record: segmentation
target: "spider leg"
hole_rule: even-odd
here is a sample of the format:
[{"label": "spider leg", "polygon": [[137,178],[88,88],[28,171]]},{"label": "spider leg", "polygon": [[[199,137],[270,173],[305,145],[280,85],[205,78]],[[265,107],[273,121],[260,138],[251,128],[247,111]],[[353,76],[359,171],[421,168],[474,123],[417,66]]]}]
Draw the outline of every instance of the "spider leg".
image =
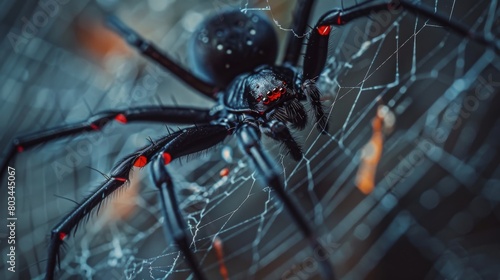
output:
[{"label": "spider leg", "polygon": [[113,168],[111,175],[92,195],[88,197],[72,211],[66,216],[51,231],[47,265],[46,279],[53,279],[56,265],[59,260],[59,250],[64,240],[72,231],[75,232],[80,222],[86,217],[108,197],[112,193],[124,185],[128,179],[133,167],[143,167],[152,160],[154,156],[159,154],[163,150],[162,154],[165,164],[176,158],[207,149],[221,142],[227,135],[229,130],[226,126],[218,125],[206,125],[204,126],[187,128],[164,137],[155,142],[128,156]]},{"label": "spider leg", "polygon": [[187,226],[183,218],[175,192],[175,186],[164,162],[161,156],[159,157],[152,166],[152,177],[155,184],[158,188],[160,192],[161,201],[163,212],[165,219],[164,221],[165,231],[168,237],[167,240],[174,241],[184,255],[196,278],[201,280],[206,278],[200,268],[192,251],[191,251],[187,233],[185,231]]},{"label": "spider leg", "polygon": [[236,132],[241,151],[249,157],[252,165],[255,169],[263,186],[269,186],[274,190],[300,230],[308,240],[310,245],[314,252],[314,259],[318,262],[323,278],[331,280],[335,279],[333,268],[329,261],[327,250],[321,245],[318,239],[298,205],[287,195],[276,169],[277,165],[261,147],[257,128],[246,124],[239,128]]},{"label": "spider leg", "polygon": [[123,123],[141,121],[146,121],[166,123],[193,124],[193,123],[202,124],[208,123],[213,119],[210,115],[209,110],[204,109],[171,107],[149,106],[144,106],[118,111],[107,111],[99,113],[91,117],[87,120],[38,132],[13,139],[10,145],[4,152],[2,165],[0,170],[6,170],[8,164],[17,152],[22,152],[29,148],[39,144],[49,142],[64,137],[89,132],[97,131],[113,120]]},{"label": "spider leg", "polygon": [[216,99],[215,94],[219,91],[215,86],[200,79],[170,58],[169,56],[163,53],[153,44],[146,40],[115,16],[109,16],[107,20],[107,24],[126,40],[128,44],[134,47],[138,50],[145,56],[155,61],[175,75],[180,79],[200,93],[214,100]]},{"label": "spider leg", "polygon": [[370,16],[371,13],[382,11],[390,11],[402,7],[415,14],[421,14],[449,28],[457,33],[476,41],[477,42],[491,48],[498,53],[500,53],[500,42],[497,42],[493,39],[478,33],[470,32],[469,28],[461,23],[450,19],[446,16],[435,12],[424,5],[415,4],[410,1],[398,1],[392,0],[381,3],[368,1],[346,9],[338,8],[327,12],[319,19],[308,39],[303,68],[303,89],[305,93],[309,97],[314,110],[317,122],[317,126],[320,131],[326,131],[327,121],[320,102],[320,94],[314,82],[321,73],[326,63],[328,52],[328,43],[331,26],[339,26],[344,25],[358,18]]},{"label": "spider leg", "polygon": [[[327,58],[328,42],[328,38],[325,40],[318,40],[318,32],[312,32],[308,40],[307,51],[304,60],[302,89],[304,93],[309,99],[314,111],[318,130],[324,134],[328,129],[328,122],[320,100],[320,90],[315,86],[315,81],[323,69]],[[289,33],[288,44],[288,48],[283,63],[286,64],[297,65],[302,47],[303,37],[297,37],[296,34],[301,35],[305,33],[311,9],[315,0],[304,0],[299,2],[296,8],[294,20],[292,27],[295,33]]]},{"label": "spider leg", "polygon": [[285,53],[282,64],[288,64],[292,66],[296,66],[298,62],[303,44],[303,39],[305,36],[307,26],[314,0],[302,0],[296,5],[293,17],[293,20],[291,28],[293,31],[288,34],[287,43],[286,42],[287,49]]},{"label": "spider leg", "polygon": [[165,145],[162,153],[157,158],[155,162],[151,167],[152,173],[152,180],[160,192],[162,208],[165,219],[165,227],[168,240],[175,242],[184,255],[196,278],[202,280],[206,278],[201,270],[191,249],[186,231],[187,227],[182,214],[175,192],[175,186],[169,173],[166,166],[169,163],[170,159],[166,162],[162,154],[176,157],[187,154],[189,154],[207,149],[221,142],[226,136],[230,130],[223,126],[207,126],[189,130],[181,134],[172,141]]},{"label": "spider leg", "polygon": [[365,2],[346,9],[338,8],[329,11],[321,16],[310,35],[307,45],[306,54],[304,60],[304,80],[309,80],[314,79],[319,76],[325,65],[327,57],[329,35],[331,26],[342,26],[358,18],[367,17],[371,14],[382,11],[392,11],[401,7],[412,13],[423,15],[463,36],[471,39],[481,44],[494,50],[495,52],[500,53],[500,43],[493,38],[488,37],[476,32],[471,32],[469,27],[440,13],[434,12],[434,10],[424,5],[418,4],[405,0],[387,0],[382,3],[370,1]]},{"label": "spider leg", "polygon": [[294,160],[299,161],[303,156],[302,148],[300,146],[295,140],[291,134],[288,128],[284,123],[274,120],[269,123],[264,124],[260,127],[262,132],[268,136],[276,140],[283,142],[287,148],[294,159]]},{"label": "spider leg", "polygon": [[316,85],[315,80],[311,80],[305,79],[302,85],[302,89],[305,94],[308,98],[312,106],[315,116],[317,129],[322,133],[326,133],[328,129],[328,119],[324,111],[320,98],[320,91]]}]

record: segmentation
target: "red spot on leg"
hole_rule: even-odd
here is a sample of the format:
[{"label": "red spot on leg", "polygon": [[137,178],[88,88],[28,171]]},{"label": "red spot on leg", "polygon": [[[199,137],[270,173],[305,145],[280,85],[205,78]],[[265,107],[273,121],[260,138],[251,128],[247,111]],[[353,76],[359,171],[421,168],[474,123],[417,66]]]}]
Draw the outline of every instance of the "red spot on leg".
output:
[{"label": "red spot on leg", "polygon": [[95,125],[97,124],[91,123],[93,124],[90,124],[91,129],[95,130],[99,130],[99,126]]},{"label": "red spot on leg", "polygon": [[220,176],[223,177],[224,177],[228,176],[230,171],[229,168],[223,168],[220,172]]},{"label": "red spot on leg", "polygon": [[330,31],[331,31],[331,27],[328,25],[323,25],[325,26],[321,26],[317,27],[318,33],[323,36],[325,36],[329,35]]},{"label": "red spot on leg", "polygon": [[142,156],[140,156],[135,160],[134,165],[136,167],[144,167],[146,165],[148,161],[146,156],[140,155]]},{"label": "red spot on leg", "polygon": [[115,180],[122,182],[126,182],[128,180],[126,178],[114,177]]},{"label": "red spot on leg", "polygon": [[20,153],[24,151],[24,147],[20,145],[19,145],[16,147],[18,152]]},{"label": "red spot on leg", "polygon": [[340,15],[337,19],[337,23],[338,25],[342,25],[344,23],[341,18]]},{"label": "red spot on leg", "polygon": [[60,232],[59,234],[59,238],[61,241],[65,239],[67,236],[67,234],[63,232]]},{"label": "red spot on leg", "polygon": [[127,119],[125,115],[123,114],[118,114],[115,118],[115,120],[121,123],[125,124],[127,123]]},{"label": "red spot on leg", "polygon": [[172,158],[170,154],[166,152],[164,153],[163,154],[164,164],[167,165],[171,162]]}]

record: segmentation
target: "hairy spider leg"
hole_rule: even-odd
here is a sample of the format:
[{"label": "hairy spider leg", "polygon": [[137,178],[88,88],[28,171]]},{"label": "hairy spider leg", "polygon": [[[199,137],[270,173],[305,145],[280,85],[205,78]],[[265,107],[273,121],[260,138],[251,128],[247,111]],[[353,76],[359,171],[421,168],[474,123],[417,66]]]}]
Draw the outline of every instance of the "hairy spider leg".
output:
[{"label": "hairy spider leg", "polygon": [[[79,224],[86,218],[88,219],[90,214],[97,206],[97,213],[101,204],[108,196],[121,187],[129,180],[129,176],[132,168],[138,164],[143,166],[149,162],[157,155],[161,155],[164,164],[169,162],[174,159],[190,154],[205,150],[223,141],[232,129],[224,125],[214,125],[216,124],[187,128],[164,137],[153,143],[124,158],[121,162],[116,165],[110,173],[110,177],[93,193],[66,216],[52,229],[51,234],[48,255],[46,279],[53,279],[56,265],[59,261],[59,250],[65,238],[72,232],[76,232]],[[181,216],[180,209],[174,207],[175,215]],[[172,213],[167,213],[166,219],[168,220]]]},{"label": "hairy spider leg", "polygon": [[122,123],[145,121],[165,123],[190,124],[207,124],[214,119],[210,115],[209,110],[193,108],[185,108],[161,106],[144,106],[142,107],[137,107],[124,110],[112,110],[98,113],[86,120],[67,125],[57,127],[15,138],[12,141],[8,148],[4,150],[4,156],[1,170],[6,170],[9,163],[16,154],[24,151],[29,148],[43,143],[47,143],[61,138],[73,135],[78,135],[87,132],[94,132],[99,130],[113,120]]},{"label": "hairy spider leg", "polygon": [[[127,157],[114,167],[110,177],[94,192],[66,216],[52,229],[49,247],[45,279],[53,279],[56,265],[60,261],[59,251],[64,239],[70,234],[72,230],[76,231],[79,224],[85,217],[89,217],[90,212],[97,206],[100,206],[103,201],[112,193],[123,185],[128,180],[129,174],[135,163],[138,159],[142,163],[145,156],[147,162],[158,152],[164,144],[176,138],[181,132],[177,132],[166,137],[132,154]],[[98,207],[97,212],[100,211]]]},{"label": "hairy spider leg", "polygon": [[291,134],[288,128],[284,123],[274,120],[273,119],[270,123],[266,123],[260,126],[261,132],[270,137],[283,143],[287,148],[294,159],[294,160],[299,161],[303,156],[302,148],[296,141]]},{"label": "hairy spider leg", "polygon": [[236,130],[236,133],[240,148],[244,154],[248,156],[251,164],[256,171],[263,186],[268,186],[274,190],[297,226],[309,242],[309,246],[313,249],[315,260],[318,262],[323,279],[335,280],[333,268],[329,261],[327,250],[321,245],[316,234],[315,234],[304,215],[297,204],[287,195],[276,169],[277,165],[266,152],[262,149],[257,128],[247,124],[244,124]]},{"label": "hairy spider leg", "polygon": [[326,134],[328,130],[328,119],[324,111],[323,107],[321,103],[321,95],[320,91],[316,85],[315,80],[304,80],[302,85],[302,89],[305,94],[308,98],[311,105],[313,109],[316,122],[316,127],[321,133]]},{"label": "hairy spider leg", "polygon": [[190,72],[176,62],[167,55],[161,51],[154,45],[143,38],[137,33],[116,17],[110,14],[107,19],[107,24],[112,28],[127,41],[127,43],[134,47],[144,55],[161,65],[198,92],[207,97],[216,100],[216,94],[218,93],[219,89],[215,86],[201,79]]}]

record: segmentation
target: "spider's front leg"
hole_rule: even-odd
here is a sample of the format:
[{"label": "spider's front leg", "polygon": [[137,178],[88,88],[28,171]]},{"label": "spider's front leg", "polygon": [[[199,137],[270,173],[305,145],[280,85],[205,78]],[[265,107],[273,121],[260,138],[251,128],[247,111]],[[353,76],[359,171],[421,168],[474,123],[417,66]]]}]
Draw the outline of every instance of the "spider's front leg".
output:
[{"label": "spider's front leg", "polygon": [[[155,156],[161,154],[164,164],[168,163],[172,160],[186,155],[202,151],[211,147],[223,141],[230,131],[231,128],[224,125],[218,125],[214,124],[188,128],[171,134],[158,140],[150,145],[128,156],[119,163],[111,172],[110,176],[92,195],[88,197],[72,211],[57,225],[52,230],[50,240],[47,265],[46,279],[54,279],[55,268],[59,259],[59,250],[64,240],[70,233],[75,231],[81,221],[91,213],[96,207],[100,207],[101,203],[112,193],[121,187],[128,181],[130,173],[134,167],[143,167],[152,160]],[[174,211],[178,212],[179,208]]]},{"label": "spider's front leg", "polygon": [[240,147],[243,153],[249,157],[251,164],[256,171],[263,186],[268,186],[274,190],[290,215],[302,233],[307,239],[314,252],[314,259],[318,262],[323,278],[331,280],[335,279],[333,268],[328,259],[328,252],[320,243],[317,236],[299,207],[286,192],[282,182],[279,177],[277,169],[278,164],[272,160],[270,156],[265,152],[261,146],[257,128],[248,124],[245,124],[238,128],[236,132]]}]

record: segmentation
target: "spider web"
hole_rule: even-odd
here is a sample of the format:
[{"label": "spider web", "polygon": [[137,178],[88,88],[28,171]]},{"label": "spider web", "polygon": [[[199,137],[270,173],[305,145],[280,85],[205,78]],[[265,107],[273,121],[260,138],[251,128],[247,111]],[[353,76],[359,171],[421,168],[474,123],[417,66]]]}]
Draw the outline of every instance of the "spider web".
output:
[{"label": "spider web", "polygon": [[[262,142],[280,166],[287,191],[303,209],[327,250],[338,276],[347,279],[442,279],[446,278],[491,279],[499,276],[500,193],[498,93],[500,85],[499,54],[422,17],[398,9],[391,14],[379,13],[333,30],[327,67],[318,80],[330,121],[329,134],[318,134],[312,123],[303,131],[293,133],[304,146],[305,156],[300,162],[293,162],[284,149],[268,138]],[[264,10],[280,31],[280,41],[290,34],[291,4],[287,1],[126,1],[91,1],[48,1],[34,2],[4,1],[0,6],[1,59],[0,81],[2,148],[15,136],[74,122],[105,110],[153,104],[210,107],[210,103],[124,46],[97,24],[104,11],[113,11],[139,32],[173,54],[180,62],[187,65],[184,48],[191,32],[204,15],[231,6],[243,10]],[[209,279],[221,279],[220,267],[222,259],[231,279],[319,279],[317,265],[310,260],[313,252],[270,189],[259,185],[253,172],[239,152],[234,140],[229,139],[221,146],[189,160],[184,159],[171,164],[181,204],[192,240],[191,247]],[[129,124],[125,126],[114,123],[99,133],[81,135],[38,146],[18,155],[9,165],[16,168],[16,273],[8,272],[6,262],[0,263],[1,279],[43,279],[50,229],[104,179],[97,170],[107,173],[120,158],[167,132],[164,126],[156,124]],[[58,278],[129,279],[192,279],[189,268],[175,244],[165,238],[157,193],[149,181],[147,169],[134,172],[130,185],[67,239]],[[422,1],[438,12],[492,38],[499,38],[499,9],[497,1],[436,1]],[[357,1],[318,1],[312,19],[334,7],[355,5]],[[381,151],[375,140],[383,134],[382,157],[370,166],[368,154]],[[371,124],[383,111],[385,128],[375,132]],[[2,259],[7,255],[7,231],[0,231]],[[223,248],[223,257],[219,259],[217,246],[219,239]],[[375,168],[374,178],[359,173]],[[360,186],[363,178],[374,188]],[[6,207],[1,206],[1,218],[6,217]],[[220,176],[227,167],[229,175]],[[11,34],[22,35],[15,40]]]}]

